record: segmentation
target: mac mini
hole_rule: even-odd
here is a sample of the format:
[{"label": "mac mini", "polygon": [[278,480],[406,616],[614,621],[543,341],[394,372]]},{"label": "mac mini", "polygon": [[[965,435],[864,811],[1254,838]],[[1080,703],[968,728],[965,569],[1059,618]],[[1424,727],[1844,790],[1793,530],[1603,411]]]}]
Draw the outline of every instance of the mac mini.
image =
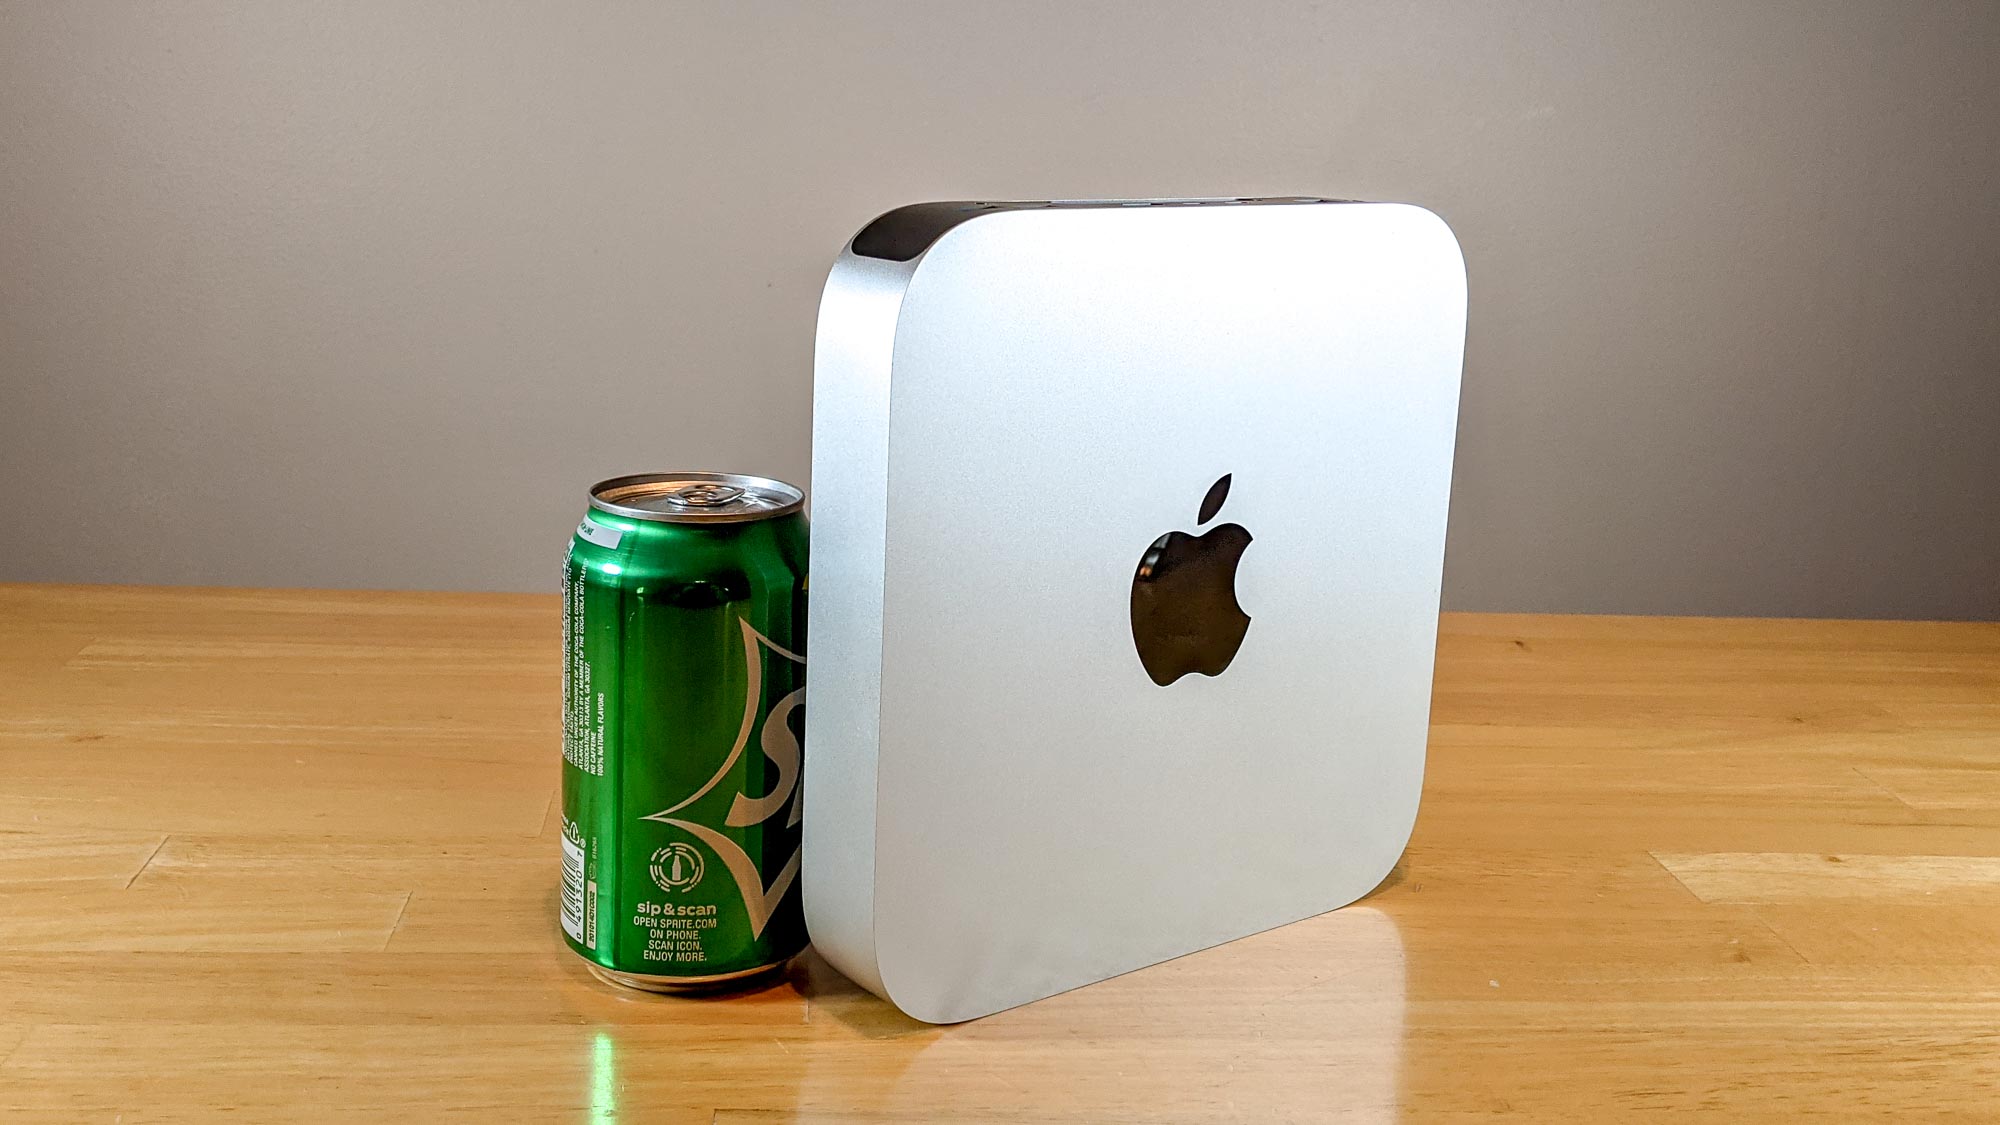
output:
[{"label": "mac mini", "polygon": [[1343,906],[1373,890],[1398,861],[1417,815],[1424,763],[1466,312],[1466,277],[1455,237],[1437,216],[1412,205],[1291,198],[927,203],[890,211],[860,230],[833,266],[820,309],[815,361],[803,891],[811,939],[830,964],[916,1019],[942,1024],[975,1018]]}]

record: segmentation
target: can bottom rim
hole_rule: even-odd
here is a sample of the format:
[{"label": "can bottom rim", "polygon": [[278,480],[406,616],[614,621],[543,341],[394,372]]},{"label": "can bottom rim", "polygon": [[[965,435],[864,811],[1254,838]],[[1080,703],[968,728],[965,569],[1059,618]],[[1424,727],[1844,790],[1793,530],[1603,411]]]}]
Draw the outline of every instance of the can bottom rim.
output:
[{"label": "can bottom rim", "polygon": [[696,977],[674,977],[623,972],[610,969],[593,962],[586,961],[586,966],[593,975],[605,982],[625,988],[658,993],[708,992],[730,989],[753,983],[763,977],[776,975],[789,963],[790,957],[769,964],[727,973]]}]

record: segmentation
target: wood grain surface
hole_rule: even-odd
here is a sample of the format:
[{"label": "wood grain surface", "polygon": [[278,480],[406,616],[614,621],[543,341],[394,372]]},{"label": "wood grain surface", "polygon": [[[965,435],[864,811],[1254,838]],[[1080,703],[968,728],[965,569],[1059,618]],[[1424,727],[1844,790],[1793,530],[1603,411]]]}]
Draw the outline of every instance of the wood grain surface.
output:
[{"label": "wood grain surface", "polygon": [[807,954],[778,986],[721,1000],[668,999],[621,993],[593,981],[556,938],[557,601],[539,596],[0,586],[0,1117],[10,1122],[376,1119],[834,1124],[1464,1120],[1775,1119],[1807,1114],[1925,1120],[2000,1118],[2000,625],[1455,615],[1444,622],[1425,802],[1406,860],[1363,904],[973,1023],[937,1029],[908,1021]]}]

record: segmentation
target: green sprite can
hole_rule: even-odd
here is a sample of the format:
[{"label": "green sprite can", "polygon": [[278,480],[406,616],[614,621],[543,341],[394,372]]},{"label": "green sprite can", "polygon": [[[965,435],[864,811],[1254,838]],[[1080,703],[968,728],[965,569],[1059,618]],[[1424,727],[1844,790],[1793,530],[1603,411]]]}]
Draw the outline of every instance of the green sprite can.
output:
[{"label": "green sprite can", "polygon": [[564,707],[560,924],[568,944],[598,977],[628,987],[665,991],[732,985],[778,969],[807,943],[798,884],[801,839],[800,774],[806,604],[807,527],[799,488],[762,477],[696,472],[627,476],[599,483],[572,541],[564,575]]}]

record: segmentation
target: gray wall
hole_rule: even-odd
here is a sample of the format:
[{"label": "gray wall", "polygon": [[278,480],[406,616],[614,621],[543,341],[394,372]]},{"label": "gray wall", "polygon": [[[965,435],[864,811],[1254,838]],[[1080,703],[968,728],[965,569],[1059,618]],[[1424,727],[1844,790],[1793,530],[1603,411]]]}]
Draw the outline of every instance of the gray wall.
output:
[{"label": "gray wall", "polygon": [[727,467],[806,477],[810,351],[817,289],[836,246],[878,209],[924,198],[1323,193],[1423,202],[1447,217],[1466,245],[1473,299],[1447,600],[1461,609],[2000,617],[2000,4],[1977,2],[1006,4],[130,3],[23,0],[0,11],[0,579],[548,590],[589,481],[645,467]]}]

